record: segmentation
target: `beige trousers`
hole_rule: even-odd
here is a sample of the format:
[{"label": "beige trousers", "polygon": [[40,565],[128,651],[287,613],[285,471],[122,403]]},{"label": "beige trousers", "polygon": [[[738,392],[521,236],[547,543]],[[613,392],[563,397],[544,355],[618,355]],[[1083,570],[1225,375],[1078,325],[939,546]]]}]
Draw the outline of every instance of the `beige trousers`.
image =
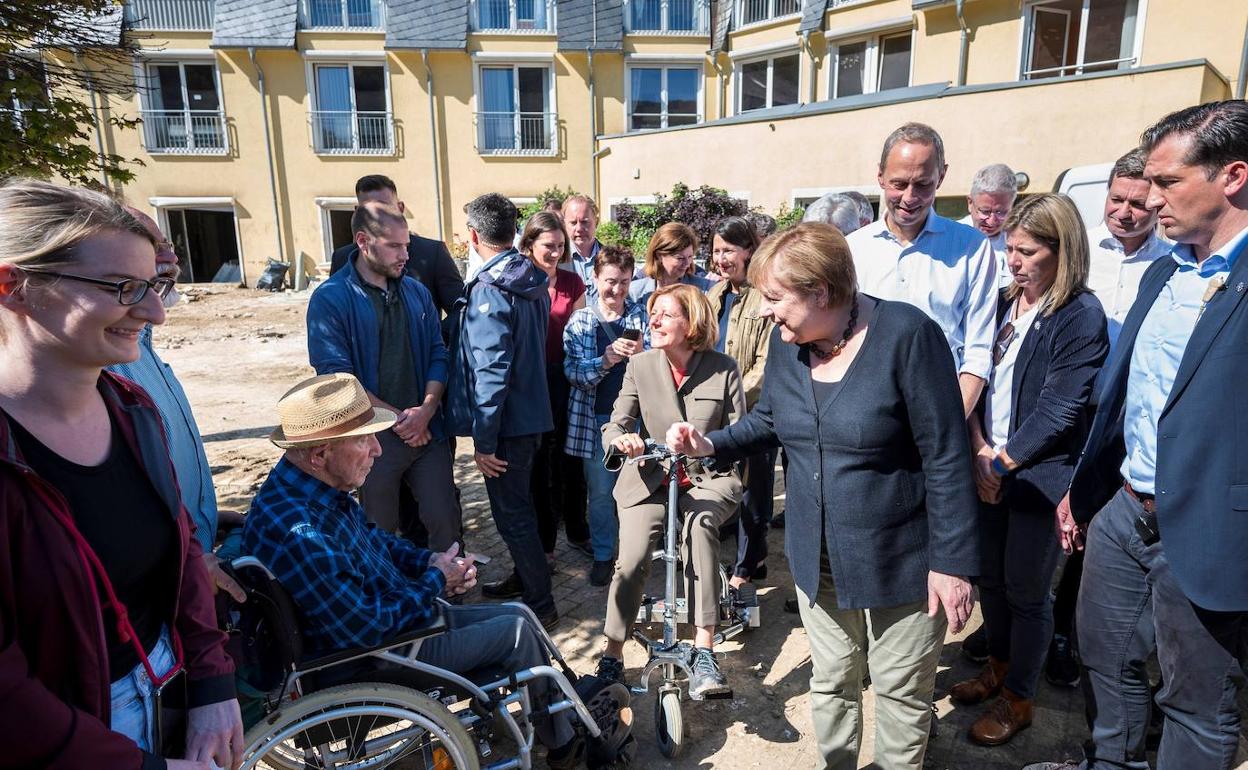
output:
[{"label": "beige trousers", "polygon": [[947,623],[943,611],[935,618],[927,617],[927,601],[895,607],[845,610],[836,608],[835,586],[824,565],[815,606],[799,587],[797,592],[801,619],[808,635],[812,658],[811,695],[814,728],[820,756],[816,767],[834,770],[855,770],[858,766],[862,716],[863,676],[869,671],[875,695],[875,746],[873,767],[894,770],[922,768],[928,741],[935,678]]},{"label": "beige trousers", "polygon": [[[612,641],[626,641],[640,606],[653,550],[662,546],[666,520],[667,488],[663,487],[643,502],[620,510],[619,554],[608,597],[605,636]],[[681,559],[684,569],[685,595],[688,599],[690,621],[696,626],[714,626],[718,623],[719,583],[719,526],[731,516],[737,506],[710,492],[694,486],[681,492],[678,505],[685,516],[680,545]]]}]

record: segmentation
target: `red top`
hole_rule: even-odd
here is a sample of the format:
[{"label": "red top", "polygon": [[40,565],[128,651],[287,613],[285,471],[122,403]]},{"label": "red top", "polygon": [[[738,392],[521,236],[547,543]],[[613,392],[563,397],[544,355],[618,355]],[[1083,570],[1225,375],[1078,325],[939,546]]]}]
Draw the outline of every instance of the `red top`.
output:
[{"label": "red top", "polygon": [[564,357],[563,337],[565,328],[579,300],[586,292],[586,287],[579,275],[571,271],[558,269],[554,282],[554,291],[547,330],[546,347],[546,362],[548,366],[555,364],[561,365]]}]

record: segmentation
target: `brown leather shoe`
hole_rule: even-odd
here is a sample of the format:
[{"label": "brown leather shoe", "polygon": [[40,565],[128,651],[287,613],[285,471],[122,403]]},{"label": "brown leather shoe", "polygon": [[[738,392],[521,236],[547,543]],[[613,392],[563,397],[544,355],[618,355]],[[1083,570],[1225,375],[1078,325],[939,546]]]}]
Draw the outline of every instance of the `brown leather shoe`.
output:
[{"label": "brown leather shoe", "polygon": [[973,705],[986,701],[1001,691],[1004,678],[1009,668],[1009,663],[1000,661],[991,657],[975,678],[958,683],[951,688],[950,695],[954,700],[966,705]]},{"label": "brown leather shoe", "polygon": [[1022,698],[1007,688],[1003,688],[1000,696],[991,706],[988,711],[973,724],[969,731],[969,737],[973,743],[989,746],[997,746],[1007,743],[1020,731],[1031,725],[1033,716],[1033,708],[1031,700]]}]

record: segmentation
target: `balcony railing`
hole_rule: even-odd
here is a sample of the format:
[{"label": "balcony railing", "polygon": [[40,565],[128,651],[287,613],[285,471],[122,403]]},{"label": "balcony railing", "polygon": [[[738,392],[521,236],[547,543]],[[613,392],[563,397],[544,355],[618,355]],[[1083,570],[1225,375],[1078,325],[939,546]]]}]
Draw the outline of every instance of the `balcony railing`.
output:
[{"label": "balcony railing", "polygon": [[386,12],[386,6],[383,0],[300,0],[300,26],[305,29],[330,30],[380,30],[384,28]]},{"label": "balcony railing", "polygon": [[555,31],[556,0],[470,0],[470,17],[473,31],[547,33]]},{"label": "balcony railing", "polygon": [[391,112],[329,111],[312,111],[310,115],[313,148],[319,154],[338,154],[342,155],[359,154],[381,155],[390,154],[394,152],[393,119]]},{"label": "balcony railing", "polygon": [[625,0],[625,19],[626,31],[636,33],[706,34],[709,30],[709,0]]},{"label": "balcony railing", "polygon": [[541,155],[550,154],[556,150],[557,113],[523,112],[477,112],[479,152],[484,155]]},{"label": "balcony railing", "polygon": [[210,155],[225,154],[227,147],[224,114],[219,110],[146,110],[141,112],[145,148],[151,153],[199,155]]},{"label": "balcony railing", "polygon": [[766,21],[799,13],[801,9],[801,0],[739,0],[737,7],[738,26],[742,26]]},{"label": "balcony railing", "polygon": [[212,30],[213,23],[214,0],[126,0],[124,11],[124,20],[130,28],[140,30]]},{"label": "balcony railing", "polygon": [[1093,72],[1100,72],[1131,68],[1137,64],[1137,57],[1132,56],[1111,60],[1089,62],[1038,69],[1027,70],[1023,74],[1023,79],[1034,79],[1083,74]]}]

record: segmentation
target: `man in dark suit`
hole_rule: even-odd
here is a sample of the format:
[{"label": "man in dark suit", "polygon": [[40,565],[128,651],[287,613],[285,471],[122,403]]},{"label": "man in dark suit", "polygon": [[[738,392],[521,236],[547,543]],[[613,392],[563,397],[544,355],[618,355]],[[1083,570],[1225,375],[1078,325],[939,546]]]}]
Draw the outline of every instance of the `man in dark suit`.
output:
[{"label": "man in dark suit", "polygon": [[[464,283],[444,243],[411,233],[408,248],[408,259],[405,269],[406,273],[425,285],[433,296],[437,308],[446,316],[450,316],[455,302],[463,295]],[[362,177],[356,182],[355,191],[358,204],[375,201],[405,213],[405,205],[398,197],[395,182],[386,176],[377,174]],[[353,242],[335,250],[331,257],[330,276],[335,273],[348,263],[359,251],[358,246]]]},{"label": "man in dark suit", "polygon": [[[1235,692],[1245,687],[1243,638],[1248,626],[1248,412],[1242,407],[1241,385],[1248,380],[1248,256],[1248,103],[1241,100],[1206,104],[1173,113],[1145,132],[1142,141],[1150,190],[1147,203],[1176,247],[1148,268],[1101,380],[1099,409],[1069,492],[1057,509],[1058,533],[1066,548],[1079,548],[1088,522],[1084,576],[1075,625],[1087,675],[1085,688],[1092,731],[1082,768],[1146,768],[1145,737],[1151,698],[1145,662],[1156,649],[1164,683],[1155,700],[1166,718],[1156,766],[1205,770],[1234,766],[1240,726]],[[1068,766],[1041,762],[1027,770],[1046,770]]]}]

